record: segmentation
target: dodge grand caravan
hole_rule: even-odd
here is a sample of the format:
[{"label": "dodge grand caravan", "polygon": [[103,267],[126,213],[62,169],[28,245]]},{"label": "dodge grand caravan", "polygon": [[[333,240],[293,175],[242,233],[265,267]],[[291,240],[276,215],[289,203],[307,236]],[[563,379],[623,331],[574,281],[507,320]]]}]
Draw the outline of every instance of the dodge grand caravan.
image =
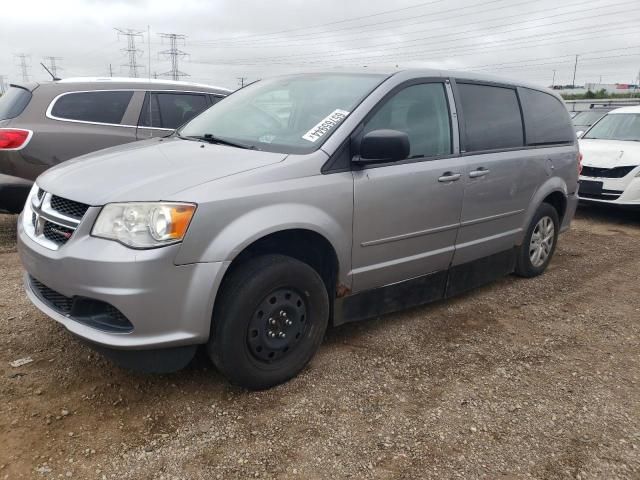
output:
[{"label": "dodge grand caravan", "polygon": [[569,227],[577,204],[579,152],[567,110],[558,96],[539,87],[482,76],[436,71],[405,71],[392,74],[312,74],[265,79],[227,97],[166,138],[152,139],[87,155],[49,170],[37,179],[19,221],[19,252],[24,266],[26,293],[39,309],[122,365],[148,371],[179,369],[190,361],[199,345],[205,345],[215,365],[231,382],[250,388],[267,388],[292,378],[308,363],[320,345],[325,328],[452,296],[512,272],[527,278],[542,274],[552,258],[559,233]]}]

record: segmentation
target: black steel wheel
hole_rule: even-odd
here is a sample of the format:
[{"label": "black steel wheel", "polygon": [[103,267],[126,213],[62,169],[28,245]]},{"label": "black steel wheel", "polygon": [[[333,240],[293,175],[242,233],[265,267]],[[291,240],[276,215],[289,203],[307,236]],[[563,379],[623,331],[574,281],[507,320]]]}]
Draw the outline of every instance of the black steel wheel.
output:
[{"label": "black steel wheel", "polygon": [[251,389],[268,388],[288,380],[302,370],[318,349],[328,324],[329,304],[327,289],[320,275],[310,266],[293,258],[281,255],[266,255],[249,260],[231,272],[224,282],[214,311],[211,337],[208,343],[208,351],[215,365],[232,383]]}]

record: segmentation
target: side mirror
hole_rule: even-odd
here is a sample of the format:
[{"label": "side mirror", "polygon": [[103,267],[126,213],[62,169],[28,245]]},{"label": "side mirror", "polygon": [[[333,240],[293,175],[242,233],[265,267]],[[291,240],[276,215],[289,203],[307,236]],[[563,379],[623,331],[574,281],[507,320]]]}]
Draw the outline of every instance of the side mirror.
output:
[{"label": "side mirror", "polygon": [[577,132],[576,133],[577,138],[581,138],[584,135],[585,131],[581,130]]},{"label": "side mirror", "polygon": [[408,135],[401,131],[386,129],[382,129],[369,132],[362,138],[360,145],[360,154],[356,161],[360,163],[381,163],[399,161],[408,158],[410,151],[410,144]]}]

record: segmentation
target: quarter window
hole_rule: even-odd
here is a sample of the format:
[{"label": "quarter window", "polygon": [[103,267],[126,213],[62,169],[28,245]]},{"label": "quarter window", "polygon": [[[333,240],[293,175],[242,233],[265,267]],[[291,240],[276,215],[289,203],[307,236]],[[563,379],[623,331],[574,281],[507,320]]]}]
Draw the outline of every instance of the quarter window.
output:
[{"label": "quarter window", "polygon": [[56,101],[51,110],[51,115],[58,118],[72,120],[91,122],[114,124],[120,124],[131,99],[133,94],[133,91],[96,91],[94,92],[78,92],[66,94],[62,96]]},{"label": "quarter window", "polygon": [[444,84],[440,83],[429,83],[410,86],[402,90],[389,99],[373,116],[364,127],[364,133],[380,129],[390,129],[405,132],[409,136],[410,146],[410,158],[442,156],[452,153],[451,130],[449,113]]},{"label": "quarter window", "polygon": [[469,152],[523,147],[524,143],[523,124],[518,99],[515,89],[495,86],[472,84],[458,83],[458,90],[462,109],[465,134],[465,151]]},{"label": "quarter window", "polygon": [[546,93],[526,88],[519,89],[523,108],[527,145],[543,145],[563,143],[573,143],[575,139],[574,130],[566,107],[555,97]]},{"label": "quarter window", "polygon": [[160,93],[159,93],[152,93],[146,95],[138,126],[159,128],[174,129],[187,122],[210,106],[210,101],[205,94]]}]

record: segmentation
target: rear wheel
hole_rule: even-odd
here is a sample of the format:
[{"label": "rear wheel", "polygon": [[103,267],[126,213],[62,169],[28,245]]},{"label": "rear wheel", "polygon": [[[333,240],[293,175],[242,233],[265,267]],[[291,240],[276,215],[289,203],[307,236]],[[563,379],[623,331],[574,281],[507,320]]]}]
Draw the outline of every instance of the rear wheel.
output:
[{"label": "rear wheel", "polygon": [[531,222],[526,235],[519,252],[515,271],[517,275],[525,277],[533,277],[539,275],[544,272],[550,262],[556,247],[557,239],[559,231],[559,221],[558,214],[554,207],[544,202],[538,209]]},{"label": "rear wheel", "polygon": [[251,260],[236,269],[225,282],[214,312],[212,334],[208,344],[208,352],[217,368],[233,383],[251,389],[264,389],[286,381],[300,372],[313,356],[320,345],[328,324],[329,304],[327,290],[321,277],[312,267],[293,258],[281,255],[265,255]]}]

